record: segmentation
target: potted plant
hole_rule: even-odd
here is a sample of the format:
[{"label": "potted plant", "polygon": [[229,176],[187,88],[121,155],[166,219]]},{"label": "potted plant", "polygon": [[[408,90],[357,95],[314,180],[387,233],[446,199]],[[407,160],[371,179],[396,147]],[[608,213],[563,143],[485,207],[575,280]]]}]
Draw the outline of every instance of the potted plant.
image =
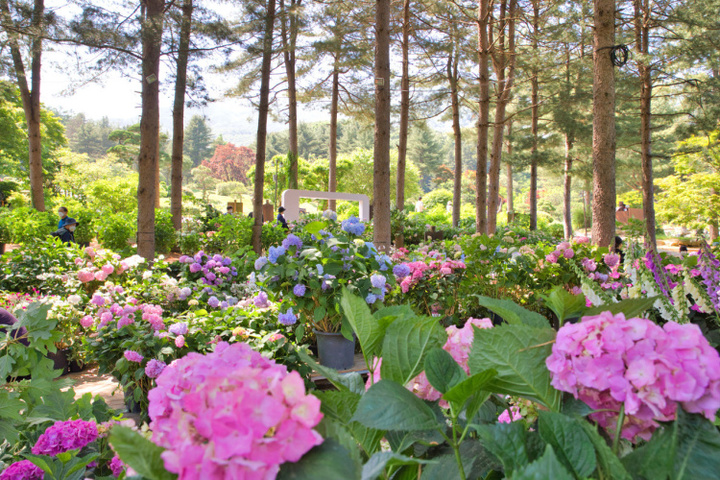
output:
[{"label": "potted plant", "polygon": [[297,235],[289,234],[278,247],[270,247],[267,256],[259,257],[255,263],[257,284],[261,287],[260,300],[267,296],[280,303],[278,321],[285,326],[296,325],[295,334],[301,339],[306,333],[306,328],[312,329],[317,340],[319,360],[324,365],[341,370],[350,368],[354,361],[354,339],[340,306],[340,295],[343,288],[363,298],[374,309],[383,304],[386,294],[394,283],[391,260],[387,255],[379,254],[373,245],[358,238],[364,231],[365,227],[355,216],[342,222],[341,234],[334,236],[325,230],[333,220],[312,222],[303,228],[313,239],[306,245]]}]

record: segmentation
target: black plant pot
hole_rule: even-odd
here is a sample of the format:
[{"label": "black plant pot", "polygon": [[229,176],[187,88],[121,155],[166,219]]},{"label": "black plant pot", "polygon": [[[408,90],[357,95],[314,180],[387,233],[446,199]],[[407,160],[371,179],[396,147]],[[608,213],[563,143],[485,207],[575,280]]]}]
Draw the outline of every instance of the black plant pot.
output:
[{"label": "black plant pot", "polygon": [[62,374],[68,373],[68,363],[69,349],[59,349],[54,352],[48,352],[47,357],[54,361],[54,370],[62,370]]},{"label": "black plant pot", "polygon": [[315,331],[317,340],[319,363],[324,366],[339,370],[346,370],[352,368],[354,364],[355,341],[348,340],[340,333],[331,333]]}]

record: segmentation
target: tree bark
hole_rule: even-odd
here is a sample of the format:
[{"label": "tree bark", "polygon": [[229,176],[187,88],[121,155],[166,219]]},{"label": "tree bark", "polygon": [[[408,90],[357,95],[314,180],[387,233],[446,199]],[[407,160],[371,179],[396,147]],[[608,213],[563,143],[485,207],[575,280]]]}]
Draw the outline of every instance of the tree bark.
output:
[{"label": "tree bark", "polygon": [[616,132],[615,125],[615,85],[614,68],[611,60],[610,49],[615,45],[615,0],[594,0],[594,52],[593,57],[594,69],[593,102],[593,206],[592,242],[597,245],[613,247],[615,232],[615,208],[616,196],[615,173]]},{"label": "tree bark", "polygon": [[489,0],[479,0],[478,17],[478,49],[479,71],[479,108],[477,133],[478,137],[477,148],[476,177],[476,233],[487,233],[487,213],[486,209],[487,201],[486,193],[487,187],[487,166],[490,96],[489,62],[490,48],[488,35],[489,21]]},{"label": "tree bark", "polygon": [[288,94],[289,148],[288,158],[289,162],[289,189],[298,189],[298,127],[297,104],[296,71],[296,41],[298,33],[298,14],[297,10],[300,6],[302,0],[290,0],[289,12],[285,10],[284,0],[280,0],[280,8],[283,14],[283,20],[281,24],[281,34],[283,45],[283,55],[287,78]]},{"label": "tree bark", "polygon": [[263,218],[262,212],[265,166],[266,154],[267,126],[269,106],[269,95],[273,36],[276,0],[268,0],[263,41],[263,53],[261,71],[261,81],[256,148],[256,156],[254,186],[253,209],[254,222],[252,234],[252,242],[254,251],[259,255],[263,252],[261,238]]},{"label": "tree bark", "polygon": [[390,164],[389,160],[391,116],[390,53],[390,0],[376,0],[376,14],[375,18],[376,38],[375,63],[375,115],[376,119],[374,141],[374,188],[373,192],[374,220],[374,242],[379,251],[384,252],[390,250],[391,240],[390,215]]},{"label": "tree bark", "polygon": [[638,55],[638,72],[641,82],[641,90],[640,95],[641,99],[640,112],[641,123],[640,127],[642,183],[643,195],[643,212],[645,221],[646,233],[645,242],[653,251],[657,251],[655,213],[654,202],[653,167],[651,145],[651,109],[652,87],[651,68],[647,60],[649,49],[649,32],[650,12],[648,0],[634,0],[636,48]]},{"label": "tree bark", "polygon": [[572,225],[572,205],[571,201],[572,197],[571,189],[572,185],[572,172],[571,172],[573,160],[572,155],[573,143],[568,133],[565,133],[565,152],[564,177],[563,212],[563,219],[564,237],[569,240],[571,239],[573,234]]},{"label": "tree bark", "polygon": [[187,80],[187,70],[193,8],[193,0],[184,0],[182,7],[182,17],[180,31],[174,103],[173,112],[173,135],[171,173],[171,212],[174,229],[179,231],[182,227],[182,195],[184,124],[184,111]]},{"label": "tree bark", "polygon": [[398,157],[395,204],[398,210],[403,210],[405,203],[405,178],[408,134],[409,128],[409,109],[410,103],[409,80],[409,45],[410,23],[410,0],[404,0],[402,33],[403,37],[402,46],[402,66],[401,89],[400,117],[399,132]]},{"label": "tree bark", "polygon": [[42,167],[42,151],[40,117],[41,60],[42,56],[42,34],[44,10],[44,0],[35,0],[31,20],[31,24],[34,34],[30,44],[31,64],[30,68],[31,77],[29,86],[26,72],[16,32],[12,31],[13,26],[8,0],[3,0],[0,4],[5,23],[9,26],[6,30],[17,83],[19,89],[28,130],[28,166],[31,191],[31,201],[34,208],[39,211],[45,211],[43,168]]},{"label": "tree bark", "polygon": [[[339,73],[338,68],[336,65],[333,74],[332,86],[331,105],[329,151],[329,175],[328,188],[329,192],[336,192],[337,188],[337,136],[338,114],[339,90]],[[329,200],[328,208],[333,211],[336,211],[336,200]]]},{"label": "tree bark", "polygon": [[[500,16],[499,21],[500,27],[497,51],[492,57],[497,80],[497,88],[498,92],[495,112],[493,141],[488,186],[488,202],[487,227],[488,233],[496,232],[499,200],[500,169],[502,156],[506,109],[509,100],[514,78],[515,56],[515,20],[516,0],[511,0],[506,8],[506,0],[502,0],[500,7]],[[505,47],[506,29],[507,27],[507,52]]]},{"label": "tree bark", "polygon": [[[514,214],[514,199],[513,170],[511,162],[506,162],[507,186],[507,209],[508,223],[512,222]],[[508,125],[508,131],[507,152],[508,156],[512,156],[512,143],[509,137],[512,135],[512,121]]]},{"label": "tree bark", "polygon": [[533,12],[533,37],[532,44],[535,61],[533,64],[531,82],[531,131],[532,139],[531,154],[530,177],[529,209],[530,217],[530,230],[537,230],[537,196],[538,166],[537,162],[538,142],[539,103],[538,69],[536,64],[539,53],[538,45],[539,25],[539,0],[532,0]]},{"label": "tree bark", "polygon": [[142,71],[142,105],[140,151],[138,161],[139,180],[138,185],[138,205],[137,248],[138,254],[148,260],[153,260],[155,253],[155,219],[156,175],[159,170],[159,70],[163,28],[164,0],[142,0],[142,48],[143,52]]},{"label": "tree bark", "polygon": [[462,140],[460,120],[460,104],[458,86],[458,78],[459,50],[452,48],[448,56],[447,71],[447,76],[450,86],[451,94],[452,120],[454,140],[454,165],[453,188],[452,219],[452,223],[453,227],[457,227],[459,223],[461,206],[462,154]]}]

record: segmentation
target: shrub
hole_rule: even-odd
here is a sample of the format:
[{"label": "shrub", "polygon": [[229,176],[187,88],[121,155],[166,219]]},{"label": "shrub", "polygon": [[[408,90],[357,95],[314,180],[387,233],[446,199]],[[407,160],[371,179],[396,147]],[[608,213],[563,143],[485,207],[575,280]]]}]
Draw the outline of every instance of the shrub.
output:
[{"label": "shrub", "polygon": [[587,228],[589,229],[592,225],[592,214],[589,210],[586,217],[584,208],[579,207],[572,210],[572,224],[574,229],[578,230]]},{"label": "shrub", "polygon": [[156,251],[160,253],[169,253],[175,245],[176,241],[175,230],[172,221],[172,215],[168,210],[160,209],[155,209],[155,241]]},{"label": "shrub", "polygon": [[423,197],[423,202],[425,209],[431,209],[439,204],[444,210],[448,201],[452,201],[453,197],[453,193],[449,190],[445,189],[439,189],[432,191]]},{"label": "shrub", "polygon": [[105,247],[120,252],[126,252],[130,250],[128,241],[134,238],[136,233],[135,215],[130,215],[122,213],[114,213],[116,214],[105,215],[102,219],[98,226],[98,241]]},{"label": "shrub", "polygon": [[218,195],[234,197],[240,198],[247,190],[247,187],[243,183],[234,181],[230,181],[228,182],[221,182],[216,185],[216,191]]},{"label": "shrub", "polygon": [[57,229],[57,219],[53,213],[49,212],[41,212],[29,207],[17,207],[6,213],[4,223],[9,232],[9,239],[11,243],[31,243],[44,238],[49,235]]}]

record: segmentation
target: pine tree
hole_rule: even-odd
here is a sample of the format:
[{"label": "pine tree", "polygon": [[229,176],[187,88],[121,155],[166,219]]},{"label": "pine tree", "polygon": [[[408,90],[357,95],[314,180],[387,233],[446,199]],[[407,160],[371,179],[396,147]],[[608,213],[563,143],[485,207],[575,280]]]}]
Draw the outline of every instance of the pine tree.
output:
[{"label": "pine tree", "polygon": [[184,152],[192,161],[193,166],[199,166],[204,159],[208,158],[212,155],[213,151],[212,145],[213,141],[213,133],[208,125],[205,117],[198,115],[193,115],[184,130]]}]

